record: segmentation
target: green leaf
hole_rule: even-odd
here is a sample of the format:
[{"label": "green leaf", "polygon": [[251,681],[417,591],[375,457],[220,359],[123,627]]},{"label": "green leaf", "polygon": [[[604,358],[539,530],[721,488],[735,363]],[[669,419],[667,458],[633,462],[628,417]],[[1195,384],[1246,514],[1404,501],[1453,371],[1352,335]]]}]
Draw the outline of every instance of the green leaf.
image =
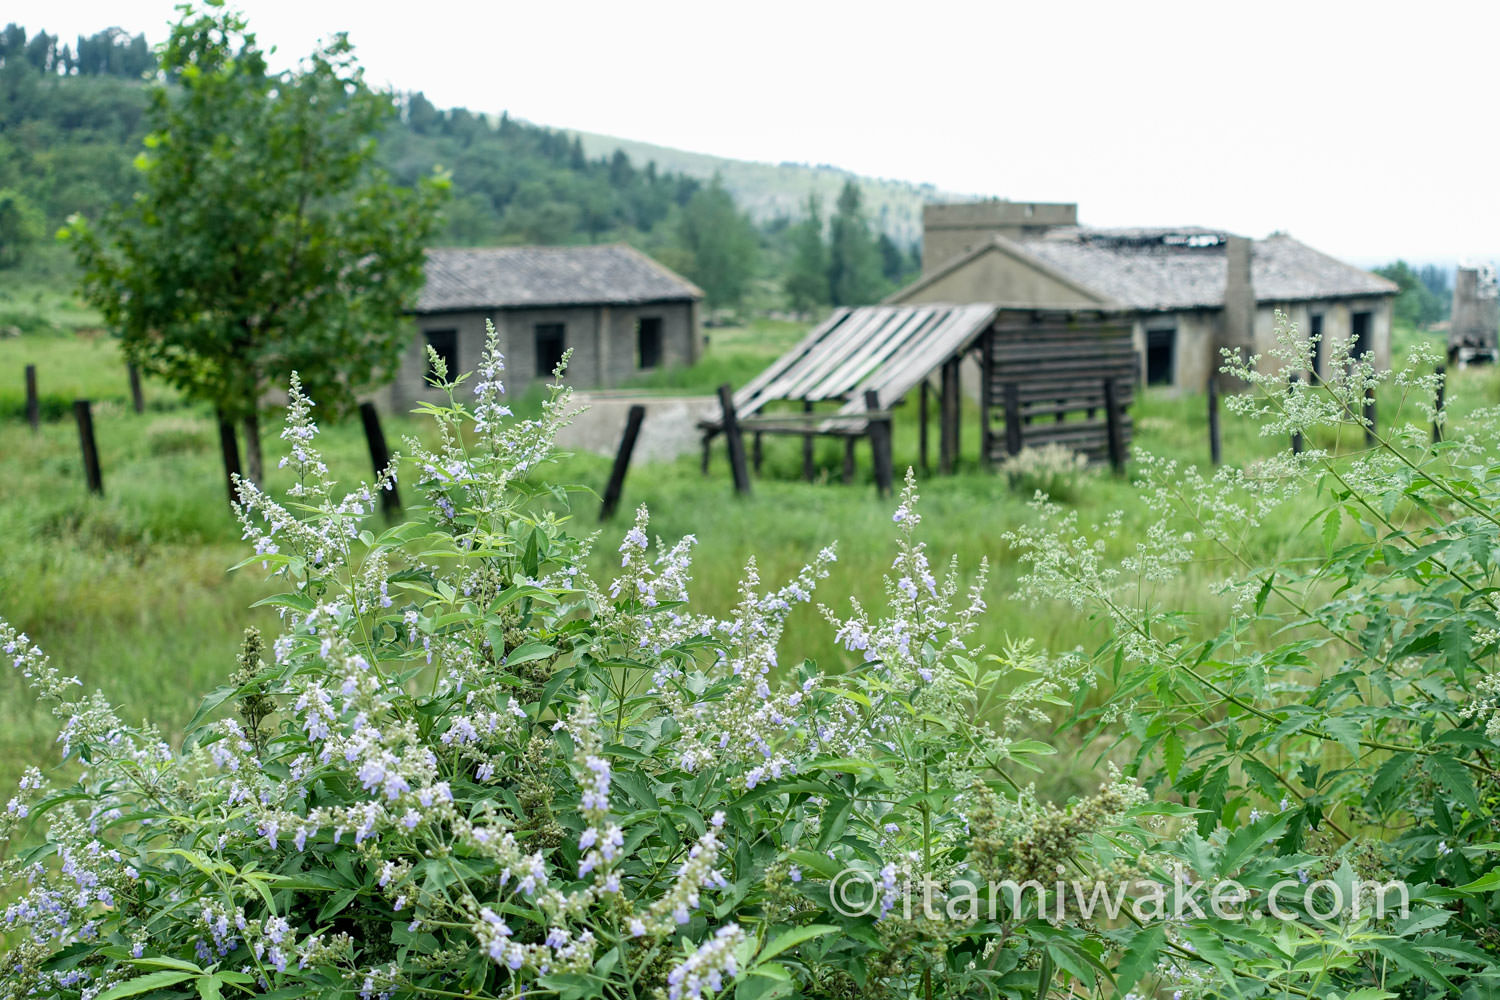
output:
[{"label": "green leaf", "polygon": [[1129,993],[1133,988],[1156,964],[1157,958],[1165,942],[1165,928],[1160,924],[1153,924],[1135,935],[1116,969],[1116,991],[1120,996]]},{"label": "green leaf", "polygon": [[174,985],[196,977],[193,973],[174,971],[158,971],[134,978],[118,984],[97,997],[96,1000],[119,1000]]},{"label": "green leaf", "polygon": [[528,642],[514,648],[505,656],[504,663],[506,667],[514,667],[524,663],[542,659],[555,655],[557,651],[556,647],[539,642]]},{"label": "green leaf", "polygon": [[216,977],[202,977],[197,980],[196,985],[201,1000],[221,1000],[221,981]]},{"label": "green leaf", "polygon": [[791,929],[780,934],[763,948],[758,957],[758,963],[762,963],[801,943],[838,931],[838,926],[817,924]]},{"label": "green leaf", "polygon": [[1439,783],[1450,791],[1456,799],[1474,813],[1479,812],[1479,804],[1472,778],[1467,768],[1453,757],[1447,755],[1439,754],[1429,756],[1426,762],[1428,770]]}]

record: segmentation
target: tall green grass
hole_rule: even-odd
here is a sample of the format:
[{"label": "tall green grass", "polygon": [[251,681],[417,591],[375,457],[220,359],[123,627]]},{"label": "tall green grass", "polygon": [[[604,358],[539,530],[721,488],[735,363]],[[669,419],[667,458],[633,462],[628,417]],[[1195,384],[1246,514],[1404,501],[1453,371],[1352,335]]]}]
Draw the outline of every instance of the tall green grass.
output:
[{"label": "tall green grass", "polygon": [[[136,715],[177,727],[188,719],[199,695],[228,676],[245,626],[273,627],[271,613],[248,606],[270,589],[255,570],[224,571],[246,554],[228,507],[212,415],[148,381],[148,413],[130,411],[125,369],[114,340],[75,332],[42,332],[0,339],[0,615],[32,634],[61,667]],[[749,497],[734,496],[721,439],[705,476],[695,455],[630,470],[617,523],[605,526],[597,561],[608,564],[633,508],[643,503],[652,510],[652,531],[668,539],[696,535],[695,590],[709,608],[729,608],[745,563],[753,556],[767,585],[788,577],[823,546],[837,541],[840,562],[816,600],[840,609],[852,598],[879,600],[880,578],[894,556],[893,502],[875,497],[867,446],[860,443],[857,483],[843,485],[841,443],[821,441],[816,454],[821,482],[803,483],[800,438],[766,438],[762,473]],[[981,641],[993,650],[1009,638],[1031,638],[1054,651],[1090,645],[1100,637],[1094,624],[1065,607],[1034,608],[1014,598],[1019,572],[1003,534],[1033,517],[1028,501],[978,462],[977,410],[967,408],[958,474],[923,477],[923,532],[937,565],[957,556],[965,584],[986,558],[991,566]],[[741,384],[803,333],[803,326],[764,322],[743,329],[714,331],[704,359],[694,368],[653,376],[647,387],[702,392],[723,380]],[[1136,448],[1207,464],[1205,399],[1146,392],[1135,407]],[[84,490],[75,429],[66,408],[49,408],[40,433],[33,434],[21,419],[22,366],[38,364],[44,399],[92,398],[106,494],[93,498]],[[55,729],[35,709],[17,677],[0,674],[0,787],[28,763],[44,758]],[[1127,482],[1100,472],[1081,484],[1074,505],[1086,521],[1122,508],[1128,525],[1144,525],[1152,515]],[[372,474],[362,434],[354,421],[324,428],[322,445],[336,477],[351,483]],[[837,664],[847,659],[814,608],[803,607],[793,619],[788,653]],[[1246,462],[1287,446],[1224,414],[1224,455],[1230,462]],[[1211,568],[1197,567],[1163,597],[1187,613],[1218,614],[1204,586]],[[611,463],[607,457],[574,454],[559,461],[554,478],[602,490]],[[892,426],[897,469],[919,464],[916,406],[898,407]],[[1452,394],[1461,407],[1494,403],[1500,395],[1492,372],[1478,371],[1457,375]],[[1267,554],[1309,544],[1295,503],[1284,520],[1264,528],[1259,539]],[[387,417],[387,439],[428,432],[424,423]],[[280,441],[267,434],[270,489],[290,485],[275,467]],[[574,515],[592,525],[598,505],[578,500]]]}]

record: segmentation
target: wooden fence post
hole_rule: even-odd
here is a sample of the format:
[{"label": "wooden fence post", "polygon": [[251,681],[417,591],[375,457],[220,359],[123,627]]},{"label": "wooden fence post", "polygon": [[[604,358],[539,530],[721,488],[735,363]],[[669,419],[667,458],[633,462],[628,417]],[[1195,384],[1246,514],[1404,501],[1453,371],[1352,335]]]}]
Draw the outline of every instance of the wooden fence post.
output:
[{"label": "wooden fence post", "polygon": [[[375,475],[378,478],[391,462],[376,407],[372,402],[366,401],[359,404],[359,410]],[[377,487],[383,511],[387,517],[393,518],[400,512],[401,504],[395,482],[391,482],[388,489],[381,489]]]},{"label": "wooden fence post", "polygon": [[103,491],[100,464],[94,434],[89,401],[80,399],[74,401],[74,412],[78,428],[84,469],[87,485],[90,492],[102,495]]},{"label": "wooden fence post", "polygon": [[711,454],[711,446],[712,434],[705,431],[702,437],[700,468],[700,473],[706,477],[709,473]]},{"label": "wooden fence post", "polygon": [[758,476],[762,474],[763,460],[763,432],[757,431],[753,434],[752,441],[752,456],[751,460],[754,473]]},{"label": "wooden fence post", "polygon": [[[1293,430],[1290,442],[1293,455],[1301,454],[1304,449],[1303,435],[1300,430]],[[1296,388],[1300,381],[1299,373],[1294,372],[1289,375],[1289,382],[1288,393],[1289,397],[1295,395]]]},{"label": "wooden fence post", "polygon": [[[893,488],[893,478],[891,436],[891,425],[888,417],[871,417],[868,423],[868,431],[872,453],[872,460],[878,497],[890,496]],[[867,411],[874,413],[880,410],[878,395],[875,389],[865,390],[864,397]]]},{"label": "wooden fence post", "polygon": [[725,383],[719,387],[718,394],[722,410],[722,425],[726,440],[728,453],[736,491],[744,496],[750,494],[751,488],[742,435],[738,425],[731,384]]},{"label": "wooden fence post", "polygon": [[1443,413],[1445,402],[1446,374],[1446,365],[1437,365],[1434,370],[1437,377],[1437,383],[1435,401],[1435,417],[1432,427],[1432,442],[1436,444],[1442,442],[1442,435],[1441,418]]},{"label": "wooden fence post", "polygon": [[1113,471],[1117,474],[1124,472],[1125,456],[1120,409],[1118,405],[1116,382],[1114,378],[1106,378],[1103,383],[1103,388],[1109,462]]},{"label": "wooden fence post", "polygon": [[241,474],[239,451],[233,422],[227,419],[222,411],[218,411],[217,418],[222,460],[224,465],[228,498],[232,507],[238,501],[234,479]]},{"label": "wooden fence post", "polygon": [[928,475],[930,470],[928,429],[930,385],[928,379],[924,376],[921,383],[919,398],[919,466],[924,476]]},{"label": "wooden fence post", "polygon": [[602,522],[612,517],[617,509],[631,458],[645,414],[644,405],[635,404],[629,408],[625,427],[610,476],[603,495],[600,516]]},{"label": "wooden fence post", "polygon": [[980,361],[979,448],[980,467],[988,471],[992,464],[992,447],[991,408],[993,400],[993,379],[994,371],[992,345],[993,329],[984,332],[979,345]]},{"label": "wooden fence post", "polygon": [[[813,482],[815,478],[814,452],[815,438],[811,432],[804,434],[802,438],[802,470],[805,481]],[[814,409],[814,403],[810,400],[804,399],[802,405],[803,413],[810,416]]]},{"label": "wooden fence post", "polygon": [[141,415],[144,411],[145,406],[139,369],[131,363],[128,367],[128,377],[134,412]]},{"label": "wooden fence post", "polygon": [[1220,465],[1222,459],[1219,405],[1219,388],[1217,375],[1211,374],[1208,379],[1207,388],[1208,421],[1210,456],[1212,466],[1216,467]]},{"label": "wooden fence post", "polygon": [[39,402],[37,389],[36,366],[28,363],[25,368],[26,402],[26,418],[31,428],[35,433],[39,428]]},{"label": "wooden fence post", "polygon": [[842,482],[847,485],[854,482],[856,469],[855,454],[855,439],[851,436],[846,436],[844,440],[844,452],[842,474]]},{"label": "wooden fence post", "polygon": [[1023,431],[1019,393],[1019,386],[1013,382],[1007,382],[1004,388],[1004,409],[1006,425],[1006,444],[1007,454],[1013,456],[1019,453],[1023,447]]},{"label": "wooden fence post", "polygon": [[1366,387],[1363,414],[1365,422],[1365,439],[1367,447],[1373,447],[1376,439],[1376,417],[1377,419],[1375,388],[1371,385]]}]

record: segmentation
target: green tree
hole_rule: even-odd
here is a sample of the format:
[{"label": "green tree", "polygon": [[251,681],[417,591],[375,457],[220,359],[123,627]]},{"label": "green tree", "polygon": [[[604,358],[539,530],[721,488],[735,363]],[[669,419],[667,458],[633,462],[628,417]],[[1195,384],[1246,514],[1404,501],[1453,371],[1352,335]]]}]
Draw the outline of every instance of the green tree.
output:
[{"label": "green tree", "polygon": [[394,112],[394,101],[366,86],[346,37],[339,35],[292,71],[274,74],[242,17],[213,0],[202,11],[186,7],[159,55],[163,77],[152,93],[146,149],[136,158],[141,191],[133,201],[106,212],[95,226],[76,216],[67,229],[84,274],[84,291],[119,335],[128,360],[244,424],[249,475],[261,475],[258,409],[264,394],[296,371],[321,404],[337,413],[353,405],[356,391],[391,374],[412,334],[405,315],[422,281],[423,244],[434,228],[447,181],[429,176],[413,188],[396,187],[375,164],[375,139]]},{"label": "green tree", "polygon": [[1400,290],[1394,304],[1394,314],[1396,319],[1419,329],[1428,327],[1444,318],[1448,312],[1449,304],[1444,298],[1435,293],[1421,273],[1414,269],[1405,260],[1398,260],[1391,264],[1375,269],[1375,273],[1395,283]]},{"label": "green tree", "polygon": [[882,284],[880,255],[865,218],[859,188],[852,179],[845,183],[838,199],[836,210],[831,222],[829,282],[834,305],[857,305],[872,302],[879,297]]},{"label": "green tree", "polygon": [[739,305],[755,268],[758,248],[757,234],[751,222],[736,206],[716,174],[710,184],[694,193],[683,210],[679,226],[679,239],[691,262],[688,274],[704,291],[709,308],[734,307]]},{"label": "green tree", "polygon": [[39,238],[42,232],[42,222],[40,214],[24,196],[12,189],[0,189],[0,268],[13,267],[20,263],[27,248]]},{"label": "green tree", "polygon": [[807,203],[807,217],[794,226],[790,235],[792,255],[784,287],[795,311],[806,312],[830,302],[829,258],[821,214],[821,201],[816,194],[810,194]]}]

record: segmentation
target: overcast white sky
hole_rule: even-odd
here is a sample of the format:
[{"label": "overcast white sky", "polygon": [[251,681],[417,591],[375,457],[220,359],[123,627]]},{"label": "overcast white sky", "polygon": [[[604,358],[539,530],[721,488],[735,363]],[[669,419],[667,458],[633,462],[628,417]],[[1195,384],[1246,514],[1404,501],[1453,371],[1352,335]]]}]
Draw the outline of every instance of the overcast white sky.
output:
[{"label": "overcast white sky", "polygon": [[[1332,253],[1358,260],[1500,257],[1500,117],[1496,113],[1500,4],[1489,2],[1118,2],[1098,3],[911,0],[907,3],[725,2],[351,2],[324,0],[242,0],[253,30],[291,62],[332,31],[347,30],[372,82],[424,91],[436,104],[512,114],[531,120],[745,159],[833,164],[862,173],[932,183],[947,190],[1017,199],[1078,201],[1082,222],[1095,225],[1209,224],[1256,237],[1280,228]],[[6,18],[70,38],[115,24],[159,43],[174,17],[174,0],[23,0],[7,5]]]}]

